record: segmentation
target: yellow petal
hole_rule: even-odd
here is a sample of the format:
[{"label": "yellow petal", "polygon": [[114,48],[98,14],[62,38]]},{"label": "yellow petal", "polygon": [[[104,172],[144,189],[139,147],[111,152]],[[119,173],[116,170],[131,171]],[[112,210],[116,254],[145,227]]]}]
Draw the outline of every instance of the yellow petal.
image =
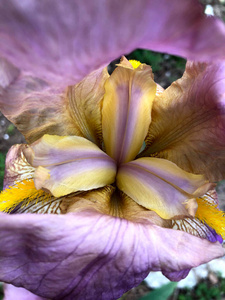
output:
[{"label": "yellow petal", "polygon": [[198,208],[198,209],[196,213],[196,217],[204,223],[206,224],[215,230],[217,234],[221,235],[224,240],[225,236],[225,214],[223,211],[219,210],[217,202],[215,198],[217,197],[216,192],[212,190],[207,193],[202,197],[197,198]]},{"label": "yellow petal", "polygon": [[186,208],[186,203],[188,199],[196,198],[196,196],[203,195],[211,186],[207,184],[203,176],[191,174],[184,171],[171,162],[163,159],[153,158],[141,158],[134,161],[121,165],[118,171],[116,181],[118,188],[138,203],[148,209],[155,211],[160,216],[165,219],[171,218],[177,215],[189,215],[188,211]]},{"label": "yellow petal", "polygon": [[[105,95],[103,101],[102,117],[103,135],[106,153],[117,161],[117,163],[126,162],[134,159],[140,150],[148,130],[149,125],[151,121],[151,111],[152,103],[154,99],[156,91],[156,85],[152,78],[151,67],[144,65],[140,65],[137,69],[133,69],[132,65],[124,60],[119,65],[115,70],[105,84]],[[130,64],[130,67],[126,66]]]},{"label": "yellow petal", "polygon": [[44,203],[49,203],[52,197],[52,195],[43,191],[44,190],[38,190],[35,188],[34,181],[30,179],[26,179],[22,181],[15,183],[14,186],[11,186],[4,190],[0,193],[0,211],[6,212],[10,212],[19,205],[21,209],[23,209],[32,202],[37,203],[39,202]]},{"label": "yellow petal", "polygon": [[34,180],[36,188],[39,189],[43,188],[48,190],[56,197],[64,196],[77,191],[89,190],[101,187],[114,182],[116,173],[116,167],[115,162],[95,145],[91,142],[81,137],[73,136],[62,137],[46,135],[44,137],[25,150],[24,153],[29,163],[36,168],[34,175]]}]

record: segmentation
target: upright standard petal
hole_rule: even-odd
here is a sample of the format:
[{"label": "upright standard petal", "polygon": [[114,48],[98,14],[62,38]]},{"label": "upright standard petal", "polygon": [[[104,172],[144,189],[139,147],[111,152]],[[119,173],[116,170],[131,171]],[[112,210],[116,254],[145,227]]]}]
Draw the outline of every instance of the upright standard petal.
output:
[{"label": "upright standard petal", "polygon": [[75,135],[82,136],[100,145],[102,140],[101,123],[101,102],[105,92],[104,87],[105,81],[109,76],[105,69],[100,69],[93,72],[87,76],[78,84],[73,86],[69,86],[66,92],[61,92],[58,88],[54,88],[44,81],[26,74],[22,73],[14,66],[7,61],[0,58],[0,110],[10,121],[14,123],[30,144],[40,138],[45,134],[70,135]]},{"label": "upright standard petal", "polygon": [[[0,111],[12,122],[13,122],[20,131],[25,137],[27,141],[31,143],[38,139],[46,133],[62,135],[75,135],[81,132],[77,130],[67,108],[67,100],[64,94],[56,88],[51,87],[48,83],[40,79],[21,72],[14,66],[7,61],[0,58],[0,74],[3,79],[0,79]],[[7,73],[7,77],[3,76]],[[1,72],[4,73],[2,76]]]},{"label": "upright standard petal", "polygon": [[225,58],[224,50],[225,46],[225,29],[222,22],[213,17],[206,17],[203,12],[203,7],[195,0],[184,1],[176,0],[150,0],[138,1],[134,0],[94,1],[71,0],[63,1],[45,0],[44,2],[37,0],[24,1],[8,0],[2,0],[0,4],[0,54],[8,59],[22,70],[30,71],[37,76],[52,82],[61,87],[73,84],[79,81],[90,72],[108,63],[114,59],[137,48],[147,48],[153,50],[175,54],[202,61]]},{"label": "upright standard petal", "polygon": [[147,148],[141,155],[152,155],[170,160],[186,171],[197,174],[205,174],[210,181],[217,181],[222,180],[225,176],[225,75],[225,63],[208,65],[204,64],[196,64],[188,62],[186,68],[186,70],[182,78],[178,80],[160,95],[155,99],[152,110],[152,121],[149,128],[149,132],[146,140]]},{"label": "upright standard petal", "polygon": [[117,163],[126,162],[135,158],[141,148],[151,120],[151,111],[152,103],[155,97],[156,89],[156,85],[153,80],[151,68],[146,65],[140,65],[137,69],[133,69],[132,64],[128,68],[127,63],[122,61],[120,65],[115,70],[105,84],[105,95],[103,100],[102,117],[102,123],[103,137],[106,153],[117,161]]},{"label": "upright standard petal", "polygon": [[207,192],[210,186],[206,182],[203,176],[190,174],[184,171],[171,162],[163,159],[151,158],[141,158],[134,161],[121,165],[118,171],[116,180],[118,188],[139,204],[149,209],[154,211],[163,218],[168,219],[178,215],[189,215],[187,206],[188,204],[187,200],[202,195]]},{"label": "upright standard petal", "polygon": [[24,153],[27,160],[36,170],[34,176],[35,187],[38,189],[44,188],[48,190],[56,197],[64,196],[73,192],[84,190],[89,190],[105,186],[114,182],[116,173],[116,166],[115,162],[94,144],[87,140],[81,137],[72,136],[64,137],[45,135],[43,138],[24,150]]},{"label": "upright standard petal", "polygon": [[84,78],[81,82],[76,85],[68,87],[67,95],[68,101],[68,109],[72,117],[74,124],[80,132],[79,135],[84,137],[101,147],[102,145],[102,118],[101,114],[102,104],[102,100],[105,93],[104,85],[109,76],[106,67],[104,70],[102,68],[93,72]]},{"label": "upright standard petal", "polygon": [[[213,259],[224,255],[224,251],[219,243],[212,243],[206,240],[198,238],[181,231],[161,228],[146,221],[142,223],[135,223],[122,219],[99,214],[93,211],[86,211],[63,216],[47,215],[26,215],[26,219],[21,215],[1,215],[0,222],[0,247],[1,251],[0,264],[0,280],[18,286],[26,288],[33,293],[50,299],[107,300],[117,299],[125,292],[142,281],[150,271],[162,271],[168,274],[181,273],[184,277],[184,270],[192,268]],[[202,253],[202,249],[208,250]],[[177,276],[176,280],[181,279]]]}]

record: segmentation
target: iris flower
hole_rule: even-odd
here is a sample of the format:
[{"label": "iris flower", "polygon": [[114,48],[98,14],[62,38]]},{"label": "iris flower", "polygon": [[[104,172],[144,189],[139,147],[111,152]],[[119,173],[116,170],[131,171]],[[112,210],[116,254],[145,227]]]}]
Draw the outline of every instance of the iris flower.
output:
[{"label": "iris flower", "polygon": [[[5,189],[0,196],[0,280],[13,285],[6,285],[5,294],[6,299],[41,299],[117,299],[125,292],[138,284],[152,271],[162,271],[170,280],[180,280],[186,276],[191,268],[225,254],[221,245],[225,224],[223,214],[219,209],[215,189],[215,182],[225,178],[225,115],[224,108],[225,82],[225,28],[222,22],[212,17],[204,16],[201,6],[194,0],[99,1],[1,0],[0,6],[0,105],[2,113],[24,134],[27,144],[13,146],[9,151],[7,157],[4,183]],[[145,48],[180,55],[197,62],[188,61],[184,75],[165,90],[155,83],[150,66],[123,58],[110,76],[106,67],[110,61],[136,48]]]}]

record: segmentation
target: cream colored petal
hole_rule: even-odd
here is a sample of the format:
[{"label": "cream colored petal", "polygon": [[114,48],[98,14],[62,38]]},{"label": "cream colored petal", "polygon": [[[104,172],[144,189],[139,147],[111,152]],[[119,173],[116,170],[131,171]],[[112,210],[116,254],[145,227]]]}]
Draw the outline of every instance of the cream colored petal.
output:
[{"label": "cream colored petal", "polygon": [[34,176],[34,180],[36,188],[39,189],[43,188],[51,192],[56,197],[67,195],[74,192],[85,190],[89,190],[105,186],[114,182],[116,173],[116,167],[115,162],[95,145],[91,142],[81,137],[73,136],[69,136],[65,137],[45,135],[44,137],[26,149],[25,154],[26,158],[31,165],[36,168]]},{"label": "cream colored petal", "polygon": [[82,194],[82,192],[78,192],[72,194],[68,196],[60,197],[57,198],[51,195],[49,196],[47,202],[44,195],[40,197],[30,201],[26,204],[22,203],[14,208],[10,213],[17,214],[31,213],[36,214],[63,214],[67,213],[67,209],[70,204],[71,206],[73,202],[74,204],[74,198],[81,194]]},{"label": "cream colored petal", "polygon": [[146,156],[151,155],[167,159],[173,162],[186,171],[197,174],[205,174],[210,181],[217,181],[225,178],[225,101],[224,97],[225,93],[225,64],[216,65],[196,64],[188,62],[183,77],[174,83],[160,95],[155,99],[152,110],[152,119],[146,141],[147,146],[145,151],[141,155]]},{"label": "cream colored petal", "polygon": [[220,241],[222,243],[225,233],[224,234],[225,223],[224,212],[220,211],[218,207],[218,198],[215,189],[212,189],[202,196],[197,199],[198,209],[193,218],[179,217],[175,218],[171,220],[172,228],[184,231],[201,238],[206,238],[212,242]]},{"label": "cream colored petal", "polygon": [[69,195],[57,198],[53,197],[47,202],[40,199],[29,202],[29,204],[23,207],[20,206],[13,210],[13,213],[26,213],[49,214],[64,214],[68,213],[75,212],[92,209],[101,213],[110,215],[109,211],[110,209],[110,200],[113,193],[115,189],[113,186],[108,185],[108,186],[90,191],[73,193]]},{"label": "cream colored petal", "polygon": [[191,174],[184,171],[171,162],[163,159],[153,158],[141,158],[134,161],[121,165],[118,171],[116,181],[118,188],[138,203],[146,208],[154,211],[163,218],[168,219],[178,215],[189,215],[187,204],[189,199],[195,198],[207,192],[211,186],[206,182],[203,176]]},{"label": "cream colored petal", "polygon": [[4,189],[14,185],[16,182],[20,182],[24,180],[33,178],[35,169],[29,164],[25,157],[22,150],[26,149],[27,145],[22,144],[18,144],[11,147],[7,154],[5,164],[4,186]]},{"label": "cream colored petal", "polygon": [[106,92],[103,101],[102,118],[103,136],[106,152],[110,156],[115,159],[118,163],[130,161],[135,158],[141,148],[151,120],[151,110],[152,104],[156,91],[156,85],[152,78],[151,67],[144,65],[140,65],[137,69],[133,69],[131,65],[123,61],[120,64],[115,70],[106,82],[105,87]]},{"label": "cream colored petal", "polygon": [[195,218],[186,218],[180,219],[179,218],[171,220],[171,228],[178,230],[184,231],[192,235],[202,238],[210,240],[212,242],[216,242],[217,240],[221,240],[214,230],[206,225],[206,224],[200,221],[199,219]]}]

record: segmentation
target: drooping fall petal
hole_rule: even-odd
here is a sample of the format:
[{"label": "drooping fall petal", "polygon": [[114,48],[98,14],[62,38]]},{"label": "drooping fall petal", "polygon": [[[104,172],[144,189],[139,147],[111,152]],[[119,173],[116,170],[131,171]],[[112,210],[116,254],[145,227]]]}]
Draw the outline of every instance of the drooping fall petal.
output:
[{"label": "drooping fall petal", "polygon": [[175,216],[176,215],[188,215],[188,208],[185,207],[185,201],[188,206],[187,200],[194,198],[207,192],[210,186],[201,175],[194,175],[184,171],[171,162],[163,159],[151,158],[141,158],[134,161],[121,165],[118,171],[116,180],[118,188],[139,204],[147,208],[156,212],[163,218],[167,219]]},{"label": "drooping fall petal", "polygon": [[[0,265],[0,280],[23,287],[40,296],[52,299],[81,299],[92,300],[94,295],[96,299],[117,299],[126,291],[141,282],[151,270],[171,273],[179,272],[224,255],[224,251],[219,243],[211,243],[206,240],[195,237],[184,232],[158,227],[147,222],[141,223],[134,223],[118,218],[103,215],[90,211],[58,216],[52,215],[26,215],[26,219],[21,215],[1,215],[0,222],[0,246],[1,250]],[[202,249],[208,250],[202,253]]]},{"label": "drooping fall petal", "polygon": [[95,145],[91,142],[81,137],[72,136],[64,137],[45,135],[43,138],[24,150],[24,153],[27,160],[36,170],[34,176],[35,185],[37,189],[44,188],[48,190],[56,197],[58,197],[69,194],[73,192],[84,190],[89,190],[105,186],[105,185],[113,183],[116,175],[116,167],[115,162]]},{"label": "drooping fall petal", "polygon": [[176,0],[169,1],[165,0],[147,0],[139,2],[135,0],[94,1],[78,1],[70,0],[61,2],[52,0],[41,2],[37,0],[26,1],[8,0],[2,0],[0,4],[0,55],[5,57],[22,70],[31,71],[39,77],[55,83],[59,86],[65,86],[77,83],[87,74],[103,65],[107,64],[114,59],[137,48],[146,48],[163,52],[168,52],[189,58],[203,61],[215,59],[224,59],[225,55],[223,50],[225,46],[225,29],[223,23],[213,17],[206,17],[203,13],[203,7],[195,0],[184,1]]},{"label": "drooping fall petal", "polygon": [[103,137],[106,150],[106,153],[117,161],[117,163],[126,162],[135,158],[141,148],[151,120],[151,111],[152,103],[155,97],[156,89],[156,85],[152,78],[152,72],[150,67],[146,65],[141,65],[135,70],[130,64],[130,68],[121,62],[121,63],[115,70],[105,84],[105,95],[103,101],[102,117]]},{"label": "drooping fall petal", "polygon": [[172,272],[163,271],[162,274],[168,278],[169,280],[174,281],[179,281],[185,278],[186,278],[189,273],[191,269],[189,268],[187,269],[183,269],[185,270]]},{"label": "drooping fall petal", "polygon": [[215,181],[222,180],[225,175],[225,76],[225,63],[211,65],[187,63],[186,70],[182,78],[178,80],[155,99],[152,111],[152,120],[146,141],[147,147],[142,155],[156,155],[174,162],[183,169],[189,172],[199,174],[205,174],[210,181]]}]

